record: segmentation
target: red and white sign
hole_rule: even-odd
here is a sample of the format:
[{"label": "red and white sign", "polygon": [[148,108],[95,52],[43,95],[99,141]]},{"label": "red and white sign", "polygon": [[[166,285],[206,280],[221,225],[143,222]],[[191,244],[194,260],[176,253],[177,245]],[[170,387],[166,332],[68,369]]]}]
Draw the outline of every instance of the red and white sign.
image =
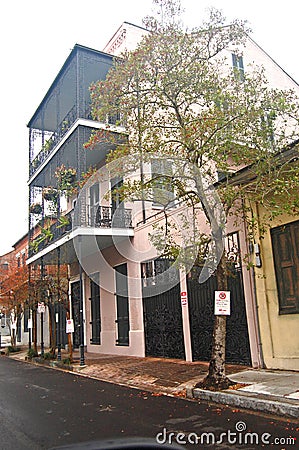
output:
[{"label": "red and white sign", "polygon": [[215,307],[214,314],[217,315],[230,315],[230,291],[215,291]]},{"label": "red and white sign", "polygon": [[66,324],[66,333],[70,333],[74,332],[74,324],[73,319],[67,319]]},{"label": "red and white sign", "polygon": [[45,306],[44,302],[40,302],[39,304],[38,302],[38,313],[45,313]]},{"label": "red and white sign", "polygon": [[188,292],[185,291],[181,292],[181,304],[182,306],[186,306],[187,304],[187,293]]}]

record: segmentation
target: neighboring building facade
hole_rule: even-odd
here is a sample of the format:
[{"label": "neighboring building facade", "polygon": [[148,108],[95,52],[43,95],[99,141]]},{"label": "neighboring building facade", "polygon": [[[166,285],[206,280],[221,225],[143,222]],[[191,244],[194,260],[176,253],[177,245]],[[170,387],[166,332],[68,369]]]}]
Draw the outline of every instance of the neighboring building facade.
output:
[{"label": "neighboring building facade", "polygon": [[[148,235],[154,223],[162,219],[154,202],[146,204],[146,218],[141,204],[122,203],[113,194],[113,190],[121,185],[123,179],[105,171],[105,157],[111,147],[99,143],[92,152],[84,147],[94,130],[104,130],[120,138],[125,131],[123,127],[115,125],[115,118],[107,118],[107,124],[92,120],[90,113],[89,86],[92,81],[104,79],[113,62],[112,55],[76,45],[69,56],[29,123],[30,139],[30,171],[29,186],[30,208],[30,241],[28,267],[41,266],[43,271],[46,266],[69,264],[70,288],[70,315],[74,323],[73,343],[75,348],[84,345],[89,352],[144,356],[157,356],[197,360],[209,360],[213,325],[213,292],[216,286],[214,276],[199,286],[191,276],[175,270],[167,270],[170,262],[157,257],[156,251],[149,245]],[[227,335],[227,362],[241,363],[258,367],[262,365],[261,342],[264,338],[263,318],[257,312],[253,272],[246,269],[242,256],[250,253],[243,224],[237,226],[231,221],[228,225],[226,247],[234,259],[235,274],[230,281],[232,296],[232,315],[228,318]],[[252,61],[263,65],[272,86],[294,88],[299,92],[298,85],[249,38],[242,58],[227,51],[228,60],[242,73]],[[92,166],[101,169],[102,178],[91,178],[83,188],[79,198],[73,192],[66,198],[56,194],[59,187],[55,172],[62,167],[70,170],[78,181]],[[125,22],[104,49],[117,55],[128,45],[130,50],[146,31]],[[31,231],[39,220],[44,228],[44,239],[35,245],[36,238]],[[40,205],[38,212],[32,212],[36,204]],[[54,200],[47,195],[50,189],[54,195]],[[57,209],[53,214],[53,203]]]},{"label": "neighboring building facade", "polygon": [[260,253],[263,267],[256,269],[256,287],[263,354],[266,368],[289,370],[299,370],[299,338],[298,334],[299,296],[298,284],[299,276],[299,216],[295,217],[284,217],[272,224],[271,228],[261,242]]},{"label": "neighboring building facade", "polygon": [[[285,215],[277,218],[272,221],[264,236],[260,241],[260,245],[255,248],[255,256],[260,262],[255,269],[255,276],[256,294],[258,307],[262,348],[264,361],[267,368],[290,370],[299,370],[299,337],[298,333],[299,317],[299,215]],[[288,150],[288,161],[295,163],[298,157],[298,142],[295,147]],[[255,213],[261,222],[264,212],[262,205],[256,205]]]},{"label": "neighboring building facade", "polygon": [[14,252],[8,252],[0,257],[0,321],[1,347],[5,345],[5,344],[9,345],[11,341],[10,340],[11,333],[10,312],[9,306],[10,302],[10,290],[7,281],[13,264],[15,264]]},{"label": "neighboring building facade", "polygon": [[[1,296],[0,309],[3,314],[1,321],[1,334],[8,336],[15,336],[15,341],[16,345],[28,345],[32,338],[30,326],[30,320],[28,324],[28,319],[32,319],[32,312],[29,307],[28,270],[26,263],[28,256],[28,233],[19,239],[13,246],[13,250],[0,257]],[[49,324],[48,309],[43,316],[44,331],[44,335],[43,339],[46,347],[49,347]],[[41,317],[37,322],[37,338],[39,343],[41,339],[40,332],[40,323]],[[37,229],[33,232],[37,237]]]}]

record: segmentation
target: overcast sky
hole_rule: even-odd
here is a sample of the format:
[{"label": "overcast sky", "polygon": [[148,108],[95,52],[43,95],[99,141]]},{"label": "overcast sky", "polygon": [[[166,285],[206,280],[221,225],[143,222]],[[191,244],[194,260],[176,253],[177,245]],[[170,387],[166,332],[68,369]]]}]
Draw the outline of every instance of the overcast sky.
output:
[{"label": "overcast sky", "polygon": [[[27,218],[28,140],[28,130],[26,126],[65,60],[76,43],[101,50],[124,20],[142,26],[142,18],[151,11],[152,0],[116,0],[109,2],[98,0],[10,0],[1,2],[0,10],[1,62],[1,151],[0,178],[1,212],[0,255],[10,250],[12,245],[27,232],[28,224]],[[254,0],[243,2],[239,0],[181,0],[185,11],[185,24],[191,27],[200,24],[206,8],[212,6],[222,10],[228,19],[236,18],[247,19],[253,31],[251,36],[279,65],[297,81],[299,81],[298,35],[298,0],[285,0],[281,2]]]}]

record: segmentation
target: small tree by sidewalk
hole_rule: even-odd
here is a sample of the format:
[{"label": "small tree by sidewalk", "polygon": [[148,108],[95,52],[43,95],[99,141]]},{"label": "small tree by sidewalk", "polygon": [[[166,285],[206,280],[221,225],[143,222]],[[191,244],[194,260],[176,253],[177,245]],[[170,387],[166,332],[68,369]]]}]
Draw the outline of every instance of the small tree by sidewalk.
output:
[{"label": "small tree by sidewalk", "polygon": [[[55,358],[57,345],[56,339],[57,333],[57,325],[56,320],[53,321],[56,312],[55,305],[59,305],[59,310],[58,314],[64,310],[66,314],[66,318],[69,318],[70,313],[69,300],[69,284],[68,269],[67,265],[52,265],[48,265],[46,271],[44,268],[42,275],[40,266],[37,266],[34,271],[34,276],[31,276],[30,281],[30,308],[32,309],[33,321],[33,348],[35,353],[37,353],[37,319],[37,304],[42,301],[49,310],[49,325],[50,347],[49,351],[53,358]],[[72,347],[72,342],[70,334],[68,334],[68,348],[70,360],[72,360],[72,356],[73,352]],[[59,319],[61,322],[61,317]]]},{"label": "small tree by sidewalk", "polygon": [[5,273],[1,274],[1,309],[5,310],[6,323],[10,331],[11,339],[11,346],[16,348],[16,343],[17,333],[16,335],[17,328],[20,324],[26,307],[28,295],[28,269],[26,265],[20,265],[14,257],[8,265],[5,271]]}]

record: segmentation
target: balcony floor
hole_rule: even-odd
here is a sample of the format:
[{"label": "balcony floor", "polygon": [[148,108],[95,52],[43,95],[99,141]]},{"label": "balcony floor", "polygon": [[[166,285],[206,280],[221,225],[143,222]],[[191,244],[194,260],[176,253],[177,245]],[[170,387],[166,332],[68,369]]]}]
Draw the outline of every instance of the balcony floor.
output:
[{"label": "balcony floor", "polygon": [[106,248],[113,247],[123,246],[128,240],[134,236],[134,230],[131,228],[106,228],[80,227],[70,232],[46,247],[28,259],[26,264],[39,264],[42,257],[44,264],[57,264],[57,248],[60,248],[60,264],[69,264],[78,261],[80,251],[81,253],[81,258],[87,258]]}]

